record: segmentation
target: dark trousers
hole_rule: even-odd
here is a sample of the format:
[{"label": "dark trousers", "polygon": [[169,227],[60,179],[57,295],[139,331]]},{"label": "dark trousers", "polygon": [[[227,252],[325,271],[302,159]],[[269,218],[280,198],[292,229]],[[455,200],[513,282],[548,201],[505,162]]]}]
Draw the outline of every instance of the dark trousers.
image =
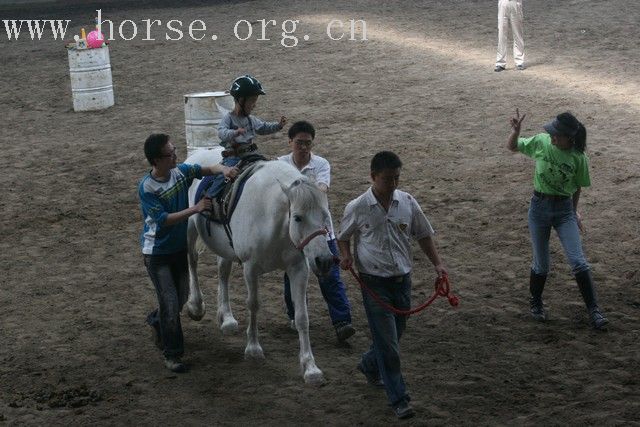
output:
[{"label": "dark trousers", "polygon": [[[363,302],[365,309],[373,342],[369,350],[363,354],[361,362],[365,370],[382,378],[389,403],[395,405],[404,400],[410,400],[401,371],[399,341],[406,328],[407,317],[390,312],[373,299],[366,291],[362,289]],[[411,300],[411,280],[410,273],[399,277],[389,278],[360,274],[362,281],[385,302],[401,310],[409,310]]]},{"label": "dark trousers", "polygon": [[[224,187],[226,178],[222,173],[212,176],[210,185],[206,192],[206,196],[212,198],[216,198],[220,193]],[[230,167],[236,166],[241,160],[239,157],[227,157],[222,160],[222,165]]]},{"label": "dark trousers", "polygon": [[[327,276],[318,276],[317,275],[322,295],[327,305],[332,324],[345,321],[351,324],[350,305],[346,292],[346,288],[340,277],[340,273],[338,264],[334,264]],[[289,278],[285,272],[284,279],[284,297],[287,310],[287,314],[290,320],[294,320],[295,314],[294,307],[291,296],[290,283]],[[332,253],[337,256],[338,252],[336,240],[328,241],[328,245]]]},{"label": "dark trousers", "polygon": [[183,334],[180,319],[180,313],[188,298],[189,292],[189,283],[187,251],[166,255],[144,255],[144,263],[156,291],[159,307],[150,313],[147,317],[147,323],[158,331],[162,341],[164,357],[177,357],[182,356],[184,349]]}]

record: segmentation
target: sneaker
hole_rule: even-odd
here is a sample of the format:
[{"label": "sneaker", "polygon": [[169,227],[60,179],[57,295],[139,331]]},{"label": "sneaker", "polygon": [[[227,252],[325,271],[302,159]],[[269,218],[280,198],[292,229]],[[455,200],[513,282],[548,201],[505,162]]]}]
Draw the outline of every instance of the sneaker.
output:
[{"label": "sneaker", "polygon": [[600,309],[596,306],[590,312],[590,322],[592,326],[596,329],[601,329],[608,324],[608,319],[601,313]]},{"label": "sneaker", "polygon": [[181,360],[179,357],[165,357],[164,362],[166,368],[173,372],[178,373],[183,373],[187,371],[187,367],[186,366]]},{"label": "sneaker", "polygon": [[516,70],[521,71],[525,70],[525,66],[522,64],[516,66]]},{"label": "sneaker", "polygon": [[407,400],[403,400],[392,408],[397,418],[402,419],[407,419],[412,417],[416,414],[414,410]]},{"label": "sneaker", "polygon": [[530,302],[530,309],[531,315],[535,321],[543,322],[547,320],[547,316],[543,304],[542,299],[538,299],[531,297]]},{"label": "sneaker", "polygon": [[342,342],[346,340],[355,334],[355,328],[349,322],[345,321],[341,321],[334,324],[338,341]]},{"label": "sneaker", "polygon": [[500,72],[505,70],[505,67],[497,65],[496,64],[494,71],[496,72]]},{"label": "sneaker", "polygon": [[366,377],[367,381],[368,384],[378,388],[382,388],[384,387],[384,383],[382,379],[378,375],[366,370],[365,369],[361,362],[359,362],[357,366],[357,369]]}]

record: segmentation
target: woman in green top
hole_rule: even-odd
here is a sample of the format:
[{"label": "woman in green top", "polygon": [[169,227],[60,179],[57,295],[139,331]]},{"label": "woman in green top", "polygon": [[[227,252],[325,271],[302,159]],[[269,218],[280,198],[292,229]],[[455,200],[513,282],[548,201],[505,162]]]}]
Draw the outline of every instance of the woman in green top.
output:
[{"label": "woman in green top", "polygon": [[549,269],[549,244],[550,232],[552,228],[556,230],[589,313],[590,321],[594,328],[599,329],[605,326],[608,322],[598,307],[595,289],[589,266],[583,253],[580,232],[582,228],[581,218],[577,210],[581,187],[590,186],[588,159],[584,152],[586,145],[586,129],[571,113],[567,112],[561,114],[543,128],[548,131],[528,138],[519,138],[521,125],[525,115],[521,117],[516,109],[516,117],[510,119],[512,131],[508,139],[508,148],[513,152],[521,152],[535,160],[534,191],[528,214],[528,221],[533,251],[533,260],[530,273],[531,313],[535,320],[542,321],[547,319],[542,300],[542,294]]}]

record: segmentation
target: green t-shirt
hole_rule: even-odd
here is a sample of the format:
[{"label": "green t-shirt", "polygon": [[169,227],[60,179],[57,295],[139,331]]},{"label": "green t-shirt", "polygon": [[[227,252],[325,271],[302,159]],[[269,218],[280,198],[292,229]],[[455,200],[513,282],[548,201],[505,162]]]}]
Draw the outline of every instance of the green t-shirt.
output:
[{"label": "green t-shirt", "polygon": [[545,132],[531,137],[518,139],[517,147],[520,152],[536,160],[534,179],[534,188],[539,192],[552,195],[572,196],[579,187],[586,187],[590,186],[588,159],[585,154],[573,149],[569,150],[562,150],[551,144],[551,136]]}]

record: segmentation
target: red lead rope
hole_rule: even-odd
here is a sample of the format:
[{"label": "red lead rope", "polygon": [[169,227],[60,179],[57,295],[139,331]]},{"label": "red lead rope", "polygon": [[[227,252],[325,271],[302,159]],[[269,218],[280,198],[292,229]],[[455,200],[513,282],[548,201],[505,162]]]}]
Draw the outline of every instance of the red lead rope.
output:
[{"label": "red lead rope", "polygon": [[301,241],[296,247],[296,249],[301,250],[303,250],[306,245],[314,238],[321,235],[327,235],[329,232],[326,226],[323,228],[318,230],[314,232]]},{"label": "red lead rope", "polygon": [[406,316],[417,313],[423,310],[428,306],[433,303],[438,296],[448,297],[447,298],[451,306],[455,307],[459,305],[459,297],[450,292],[450,284],[447,276],[445,275],[441,278],[437,278],[435,282],[435,290],[431,297],[426,302],[419,306],[408,310],[400,310],[384,301],[372,290],[368,287],[364,283],[351,266],[349,270],[358,283],[360,287],[366,291],[375,301],[387,310],[396,314]]}]

